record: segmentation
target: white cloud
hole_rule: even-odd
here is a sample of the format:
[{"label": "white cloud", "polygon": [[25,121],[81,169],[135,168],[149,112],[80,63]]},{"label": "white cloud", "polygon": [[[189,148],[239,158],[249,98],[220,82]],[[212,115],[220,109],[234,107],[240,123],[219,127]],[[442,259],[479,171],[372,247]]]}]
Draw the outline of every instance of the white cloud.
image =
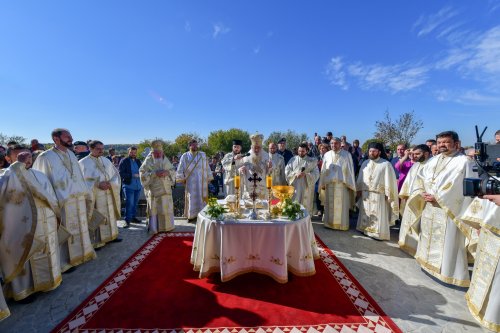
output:
[{"label": "white cloud", "polygon": [[458,90],[441,89],[435,91],[434,94],[437,100],[443,102],[453,102],[466,105],[498,105],[500,102],[500,96],[490,95],[479,92],[476,89]]},{"label": "white cloud", "polygon": [[325,73],[327,77],[331,84],[338,86],[343,90],[348,90],[348,85],[346,81],[346,73],[343,67],[342,58],[340,57],[335,57],[330,60],[331,61],[327,64]]},{"label": "white cloud", "polygon": [[413,30],[418,29],[417,35],[420,37],[428,34],[440,27],[446,22],[447,22],[457,15],[458,15],[458,11],[449,6],[443,8],[438,12],[434,14],[431,14],[427,16],[423,15],[417,20],[413,26]]},{"label": "white cloud", "polygon": [[380,90],[395,93],[412,90],[424,84],[427,80],[429,68],[427,66],[407,64],[388,65],[372,64],[366,65],[360,62],[345,64],[341,57],[333,57],[327,65],[326,74],[331,84],[338,86],[343,90],[347,90],[349,86],[348,80],[355,81],[360,88],[367,90]]},{"label": "white cloud", "polygon": [[467,66],[474,71],[478,69],[486,73],[496,74],[500,74],[500,26],[496,26],[485,33],[480,37],[477,44],[473,49],[473,54]]},{"label": "white cloud", "polygon": [[219,22],[220,23],[217,23],[213,24],[213,30],[212,37],[215,39],[219,37],[219,35],[223,35],[228,33],[232,30],[230,28],[225,26],[224,24]]}]

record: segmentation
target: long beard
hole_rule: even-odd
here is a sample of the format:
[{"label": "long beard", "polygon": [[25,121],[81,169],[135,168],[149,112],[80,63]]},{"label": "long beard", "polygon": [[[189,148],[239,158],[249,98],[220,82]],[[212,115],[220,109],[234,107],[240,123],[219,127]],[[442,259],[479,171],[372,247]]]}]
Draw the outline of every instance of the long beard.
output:
[{"label": "long beard", "polygon": [[262,164],[263,166],[264,160],[261,153],[258,155],[254,153],[256,152],[251,151],[250,154],[251,161],[253,165],[252,167],[252,171],[255,172],[259,173],[263,173]]}]

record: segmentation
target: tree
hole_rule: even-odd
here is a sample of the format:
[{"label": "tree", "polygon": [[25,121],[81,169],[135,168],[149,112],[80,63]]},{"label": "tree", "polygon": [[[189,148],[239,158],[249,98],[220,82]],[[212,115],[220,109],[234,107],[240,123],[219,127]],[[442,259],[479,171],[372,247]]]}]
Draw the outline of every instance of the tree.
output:
[{"label": "tree", "polygon": [[304,142],[302,141],[307,141],[307,136],[304,132],[299,134],[292,130],[287,130],[287,132],[285,132],[275,131],[270,134],[267,140],[265,140],[265,144],[267,145],[271,142],[273,142],[277,143],[281,138],[285,138],[286,139],[287,147],[288,149],[292,149],[298,147],[300,143]]},{"label": "tree", "polygon": [[375,138],[381,140],[386,145],[390,146],[394,151],[398,144],[405,144],[410,145],[412,141],[415,137],[419,130],[423,128],[423,122],[415,117],[414,111],[404,113],[400,115],[398,119],[394,121],[386,109],[384,121],[376,121],[376,127]]},{"label": "tree", "polygon": [[222,151],[226,153],[232,151],[232,140],[238,139],[242,141],[242,151],[245,152],[249,150],[251,143],[250,138],[250,134],[246,131],[237,128],[233,128],[228,130],[221,130],[213,131],[209,134],[208,139],[208,145],[211,151],[215,152]]},{"label": "tree", "polygon": [[380,139],[372,138],[373,139],[369,139],[364,142],[361,148],[364,154],[365,153],[368,151],[368,146],[373,142],[377,142],[381,143],[384,147],[385,149],[385,144]]},{"label": "tree", "polygon": [[0,144],[3,145],[7,144],[8,142],[13,141],[17,142],[19,144],[25,144],[26,140],[24,137],[16,135],[9,136],[2,133],[0,133]]}]

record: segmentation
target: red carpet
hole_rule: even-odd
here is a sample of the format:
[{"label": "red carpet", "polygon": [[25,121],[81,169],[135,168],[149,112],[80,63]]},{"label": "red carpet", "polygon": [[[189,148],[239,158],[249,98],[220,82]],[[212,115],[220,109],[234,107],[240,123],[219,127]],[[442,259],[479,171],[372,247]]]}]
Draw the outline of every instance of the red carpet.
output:
[{"label": "red carpet", "polygon": [[326,333],[349,332],[401,332],[324,244],[318,240],[322,259],[316,261],[316,275],[309,277],[298,277],[291,275],[287,284],[279,284],[269,277],[253,273],[245,274],[225,283],[220,282],[220,275],[214,273],[209,279],[199,279],[189,262],[193,233],[169,233],[156,235],[143,246],[56,328],[52,332],[122,332],[215,333],[287,333]]}]

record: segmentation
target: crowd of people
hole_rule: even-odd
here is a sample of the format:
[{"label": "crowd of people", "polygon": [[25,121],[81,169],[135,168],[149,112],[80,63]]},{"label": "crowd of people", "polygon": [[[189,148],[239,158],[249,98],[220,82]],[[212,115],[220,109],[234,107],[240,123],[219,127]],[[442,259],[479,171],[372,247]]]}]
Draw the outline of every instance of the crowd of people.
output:
[{"label": "crowd of people", "polygon": [[[142,162],[137,156],[137,147],[129,147],[126,158],[118,158],[111,149],[105,157],[103,142],[96,140],[74,142],[69,129],[55,129],[51,134],[55,146],[47,150],[34,139],[29,148],[10,141],[6,149],[0,146],[0,262],[3,292],[0,296],[0,320],[10,314],[2,295],[20,302],[30,302],[36,292],[53,290],[62,282],[62,273],[72,271],[79,265],[96,257],[96,251],[109,242],[119,242],[117,221],[122,216],[121,205],[123,196],[125,228],[137,221],[137,202],[143,190],[146,198],[148,230],[152,233],[171,231],[175,228],[172,187],[181,182],[185,189],[184,217],[193,223],[212,195],[224,197],[236,194],[235,184],[240,185],[241,198],[266,201],[268,194],[266,177],[271,177],[273,185],[290,185],[294,187],[293,200],[299,202],[309,214],[321,219],[325,227],[337,230],[348,230],[350,215],[357,214],[356,229],[368,236],[378,240],[390,240],[390,226],[400,225],[398,243],[401,249],[414,257],[423,270],[447,284],[469,288],[466,297],[471,314],[486,327],[498,332],[500,323],[500,196],[495,195],[478,198],[464,197],[462,193],[463,179],[476,176],[473,157],[464,154],[458,134],[452,131],[441,132],[427,142],[409,147],[406,143],[398,144],[395,155],[380,142],[371,142],[363,152],[358,139],[349,144],[345,136],[336,137],[329,131],[323,138],[315,133],[314,142],[303,142],[289,150],[285,138],[269,143],[265,152],[263,135],[255,134],[250,137],[251,147],[249,152],[242,152],[242,138],[233,140],[232,151],[209,158],[199,149],[197,140],[190,140],[187,152],[169,159],[164,154],[162,140],[153,140],[149,153]],[[475,262],[471,280],[468,268],[470,262]],[[495,133],[496,142],[500,145],[500,130]]]}]

